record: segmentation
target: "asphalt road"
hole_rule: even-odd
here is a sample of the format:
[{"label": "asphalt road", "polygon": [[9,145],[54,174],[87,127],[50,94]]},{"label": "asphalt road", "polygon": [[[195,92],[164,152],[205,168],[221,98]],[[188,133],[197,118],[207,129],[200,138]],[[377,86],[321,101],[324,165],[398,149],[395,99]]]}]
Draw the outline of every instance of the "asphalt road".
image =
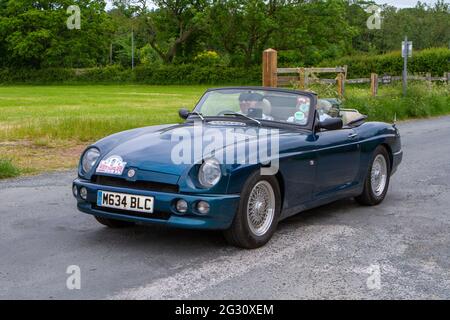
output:
[{"label": "asphalt road", "polygon": [[[399,170],[394,176],[385,202],[377,207],[361,207],[352,200],[345,200],[300,214],[281,223],[273,240],[263,248],[251,251],[241,250],[227,246],[220,233],[182,230],[151,226],[141,226],[124,230],[113,230],[102,227],[91,216],[77,212],[70,188],[75,172],[56,173],[0,182],[0,299],[91,299],[142,298],[285,299],[330,299],[345,298],[450,299],[450,116],[436,119],[399,123],[404,147],[404,160]],[[79,265],[81,273],[81,289],[68,290],[66,269],[71,265]]]}]

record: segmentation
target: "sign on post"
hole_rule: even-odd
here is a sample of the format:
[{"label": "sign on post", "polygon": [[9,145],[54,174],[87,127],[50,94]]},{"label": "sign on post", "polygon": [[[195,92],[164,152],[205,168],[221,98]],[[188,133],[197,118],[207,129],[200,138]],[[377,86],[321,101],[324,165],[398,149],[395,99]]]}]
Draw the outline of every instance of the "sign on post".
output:
[{"label": "sign on post", "polygon": [[403,41],[402,44],[402,56],[403,58],[408,57],[412,57],[413,45],[412,41]]},{"label": "sign on post", "polygon": [[408,57],[412,57],[412,42],[408,40],[406,36],[405,39],[402,43],[402,56],[404,60],[404,65],[402,79],[403,77],[403,96],[407,96],[407,65]]}]

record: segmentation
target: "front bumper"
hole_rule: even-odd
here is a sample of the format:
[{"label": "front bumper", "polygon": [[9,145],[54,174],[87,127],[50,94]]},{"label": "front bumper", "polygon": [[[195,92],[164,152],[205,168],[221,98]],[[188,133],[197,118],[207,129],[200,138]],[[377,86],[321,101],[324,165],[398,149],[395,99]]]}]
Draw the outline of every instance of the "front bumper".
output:
[{"label": "front bumper", "polygon": [[[73,185],[77,187],[78,192],[76,197],[78,209],[82,212],[106,218],[129,221],[156,224],[162,224],[175,227],[194,229],[207,229],[224,230],[230,227],[239,203],[240,195],[185,194],[179,193],[171,193],[100,185],[79,178],[74,180]],[[153,214],[140,213],[130,212],[122,210],[113,210],[96,206],[98,190],[154,197],[154,203]],[[204,215],[196,212],[195,207],[196,203],[201,200],[206,201],[210,204],[209,214]],[[185,214],[176,213],[175,206],[175,202],[180,199],[184,199],[188,203],[189,209]],[[84,186],[87,190],[87,196],[86,200],[81,199],[79,189]]]}]

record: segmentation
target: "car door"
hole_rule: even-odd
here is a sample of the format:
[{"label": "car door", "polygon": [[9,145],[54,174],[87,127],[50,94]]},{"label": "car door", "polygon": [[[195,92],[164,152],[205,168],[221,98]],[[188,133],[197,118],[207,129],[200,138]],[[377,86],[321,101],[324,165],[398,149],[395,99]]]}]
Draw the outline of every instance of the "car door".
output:
[{"label": "car door", "polygon": [[357,184],[357,179],[360,163],[360,151],[359,138],[357,132],[351,128],[343,128],[338,130],[321,131],[316,133],[316,150],[317,160],[316,185],[314,195],[315,198],[324,198],[335,195],[337,193],[344,192]]},{"label": "car door", "polygon": [[285,197],[283,202],[284,216],[288,216],[303,210],[308,203],[313,199],[313,194],[315,190],[316,180],[316,162],[315,139],[313,133],[305,134],[298,133],[293,135],[290,144],[292,148],[285,145],[288,156],[283,155],[280,164],[279,169],[284,181],[284,193]]}]

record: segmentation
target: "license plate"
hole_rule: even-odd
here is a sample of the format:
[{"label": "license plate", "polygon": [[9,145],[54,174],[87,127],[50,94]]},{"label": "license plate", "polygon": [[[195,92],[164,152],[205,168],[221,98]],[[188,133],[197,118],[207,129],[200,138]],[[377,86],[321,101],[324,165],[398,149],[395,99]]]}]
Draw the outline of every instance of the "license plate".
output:
[{"label": "license plate", "polygon": [[124,210],[148,213],[153,213],[154,197],[134,195],[119,193],[102,191],[98,191],[97,200],[97,206],[101,207],[105,207]]}]

